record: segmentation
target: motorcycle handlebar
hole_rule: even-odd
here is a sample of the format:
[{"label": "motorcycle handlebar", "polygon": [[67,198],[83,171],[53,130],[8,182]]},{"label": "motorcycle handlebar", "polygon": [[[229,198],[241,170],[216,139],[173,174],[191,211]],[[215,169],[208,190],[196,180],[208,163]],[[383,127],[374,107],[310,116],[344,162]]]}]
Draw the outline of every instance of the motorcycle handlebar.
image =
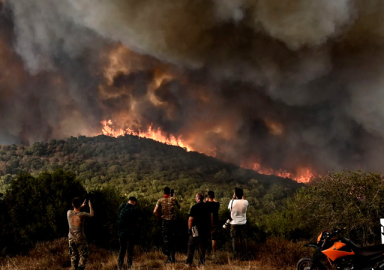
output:
[{"label": "motorcycle handlebar", "polygon": [[334,228],[332,232],[332,234],[336,234],[340,232],[345,230],[347,228],[345,227],[340,227],[338,228]]}]

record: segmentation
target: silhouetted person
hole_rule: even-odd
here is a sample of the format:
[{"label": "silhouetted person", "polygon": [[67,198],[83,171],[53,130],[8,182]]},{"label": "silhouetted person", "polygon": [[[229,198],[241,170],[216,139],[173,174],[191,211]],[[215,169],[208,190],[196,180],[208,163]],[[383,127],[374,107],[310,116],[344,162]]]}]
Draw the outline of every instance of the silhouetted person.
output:
[{"label": "silhouetted person", "polygon": [[94,216],[94,212],[90,200],[88,203],[90,209],[90,213],[80,211],[86,204],[86,199],[82,204],[82,200],[78,197],[77,197],[72,200],[72,205],[74,208],[74,210],[67,210],[67,216],[69,227],[69,232],[68,236],[69,240],[69,252],[71,259],[71,268],[74,270],[84,270],[89,255],[89,251],[88,246],[84,232],[84,225],[86,219]]},{"label": "silhouetted person", "polygon": [[141,209],[136,206],[137,200],[135,197],[130,197],[127,203],[121,204],[118,210],[118,232],[120,244],[120,249],[118,261],[118,268],[122,269],[124,262],[125,255],[127,252],[127,262],[128,268],[132,268],[133,258],[134,246],[137,240],[138,232],[138,224],[141,213]]},{"label": "silhouetted person", "polygon": [[[154,210],[154,214],[158,217],[162,217],[162,233],[164,245],[164,253],[167,257],[166,263],[175,263],[175,243],[176,221],[175,206],[177,206],[180,210],[181,206],[175,197],[171,195],[171,191],[169,187],[164,187],[164,196],[158,200],[156,206]],[[160,208],[162,213],[160,216]]]},{"label": "silhouetted person", "polygon": [[199,263],[204,266],[205,262],[205,254],[206,242],[208,241],[211,228],[211,214],[207,205],[203,201],[205,196],[201,193],[197,193],[195,197],[196,203],[191,209],[190,211],[188,223],[189,240],[188,245],[188,253],[186,262],[187,266],[191,266],[193,261],[194,253],[197,246],[199,247]]},{"label": "silhouetted person", "polygon": [[218,214],[220,206],[220,203],[215,200],[215,198],[214,191],[209,191],[207,196],[206,203],[211,214],[211,218],[213,222],[211,231],[212,251],[213,255],[215,254],[217,247],[217,231],[219,227],[219,219]]},{"label": "silhouetted person", "polygon": [[234,256],[238,258],[242,258],[246,254],[247,248],[247,240],[246,236],[247,232],[247,228],[246,221],[247,223],[246,214],[247,208],[249,204],[247,200],[244,199],[243,194],[243,190],[236,188],[232,199],[229,203],[228,209],[231,211],[231,216],[232,220],[231,223],[230,234],[232,241],[232,247]]}]

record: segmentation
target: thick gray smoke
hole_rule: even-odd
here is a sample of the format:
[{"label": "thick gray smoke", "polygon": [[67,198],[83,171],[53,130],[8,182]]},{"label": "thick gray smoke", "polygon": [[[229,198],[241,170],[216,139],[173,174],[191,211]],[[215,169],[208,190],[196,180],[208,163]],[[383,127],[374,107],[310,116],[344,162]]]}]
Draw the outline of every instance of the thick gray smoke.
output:
[{"label": "thick gray smoke", "polygon": [[384,59],[384,2],[379,0],[165,0],[67,0],[5,0],[0,17],[0,94],[0,143],[31,142],[80,134],[95,135],[101,132],[100,120],[113,119],[116,128],[146,129],[151,125],[168,134],[180,136],[196,150],[209,153],[213,148],[219,158],[247,166],[257,162],[263,167],[287,170],[294,173],[301,168],[309,168],[317,172],[347,168],[380,171],[384,158],[384,67],[381,63]]}]

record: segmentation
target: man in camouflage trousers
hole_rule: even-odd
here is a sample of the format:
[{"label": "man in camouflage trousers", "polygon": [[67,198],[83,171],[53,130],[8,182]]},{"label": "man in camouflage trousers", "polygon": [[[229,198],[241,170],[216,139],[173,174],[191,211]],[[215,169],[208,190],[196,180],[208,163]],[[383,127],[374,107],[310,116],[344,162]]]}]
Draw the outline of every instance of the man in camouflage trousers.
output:
[{"label": "man in camouflage trousers", "polygon": [[82,212],[81,210],[86,204],[86,200],[81,204],[82,200],[77,197],[72,200],[72,205],[74,208],[74,210],[67,210],[67,216],[69,227],[69,232],[68,236],[69,240],[69,252],[71,260],[71,270],[84,270],[89,255],[88,246],[84,232],[84,228],[85,220],[89,218],[94,216],[94,212],[90,200],[88,203],[90,209],[90,213]]},{"label": "man in camouflage trousers", "polygon": [[[175,256],[175,241],[176,221],[175,206],[177,206],[180,210],[181,206],[175,197],[171,195],[171,191],[169,187],[164,187],[164,197],[159,199],[154,210],[154,214],[158,217],[162,217],[162,233],[164,245],[164,253],[167,257],[166,263],[176,263]],[[162,214],[160,215],[159,210],[161,209]]]}]

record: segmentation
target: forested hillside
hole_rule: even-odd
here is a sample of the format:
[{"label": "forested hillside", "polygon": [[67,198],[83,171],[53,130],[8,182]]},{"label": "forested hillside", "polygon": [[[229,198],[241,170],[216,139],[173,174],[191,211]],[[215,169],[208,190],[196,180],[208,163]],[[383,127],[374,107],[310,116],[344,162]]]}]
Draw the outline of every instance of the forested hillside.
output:
[{"label": "forested hillside", "polygon": [[[152,140],[129,136],[117,138],[100,136],[92,138],[80,137],[46,143],[36,143],[31,146],[6,145],[0,147],[0,162],[1,186],[5,196],[0,202],[0,247],[3,253],[26,250],[39,241],[50,240],[65,236],[67,232],[65,211],[71,207],[71,200],[74,196],[87,197],[94,201],[94,210],[98,213],[88,230],[90,238],[96,244],[110,248],[116,247],[116,213],[119,205],[132,195],[137,196],[144,215],[141,245],[147,249],[161,246],[160,222],[154,217],[153,212],[157,199],[161,197],[164,185],[174,189],[183,209],[178,213],[178,248],[183,251],[186,241],[186,227],[190,206],[194,204],[194,193],[213,189],[221,205],[219,214],[220,222],[224,223],[228,216],[227,206],[235,186],[243,188],[250,205],[247,212],[248,236],[254,243],[264,242],[267,237],[275,236],[287,239],[309,239],[317,236],[320,231],[344,224],[347,228],[346,234],[360,244],[370,244],[380,241],[380,227],[379,218],[383,218],[384,196],[384,177],[380,174],[347,171],[331,173],[305,186],[288,179],[284,179],[274,176],[261,175],[254,171],[241,168],[195,152],[188,152],[181,148],[162,144]],[[228,231],[220,230],[220,246],[229,251]],[[100,231],[104,231],[104,237],[97,236]]]},{"label": "forested hillside", "polygon": [[20,172],[28,172],[35,176],[42,171],[52,171],[59,168],[73,172],[87,190],[109,186],[117,187],[122,194],[155,199],[162,195],[162,190],[165,185],[175,189],[178,198],[182,201],[186,200],[192,204],[193,193],[210,189],[215,190],[219,200],[224,203],[228,202],[235,186],[244,188],[245,195],[255,210],[257,209],[263,212],[270,212],[281,206],[283,201],[301,185],[289,179],[283,179],[276,176],[261,175],[254,171],[241,168],[195,152],[188,152],[182,148],[164,144],[148,139],[140,138],[136,136],[127,135],[117,138],[104,136],[90,137],[72,137],[66,140],[52,140],[47,143],[39,142],[30,146],[14,145],[0,145],[0,190],[5,191],[11,180],[16,178]]},{"label": "forested hillside", "polygon": [[[189,209],[194,203],[194,193],[214,190],[217,198],[222,204],[220,211],[220,222],[224,223],[228,217],[227,206],[235,187],[242,187],[250,205],[247,217],[249,221],[249,234],[256,241],[261,240],[265,235],[262,222],[270,214],[282,209],[286,201],[301,185],[289,179],[263,175],[229,164],[196,152],[188,152],[183,148],[167,145],[151,140],[128,135],[123,137],[115,138],[105,136],[69,138],[68,140],[53,140],[47,143],[38,142],[30,146],[12,145],[3,145],[0,149],[0,163],[1,187],[5,194],[3,203],[4,211],[3,220],[11,220],[18,229],[13,232],[11,228],[3,228],[3,235],[8,235],[8,243],[16,243],[20,246],[30,247],[37,241],[53,239],[64,236],[67,230],[60,227],[65,223],[65,210],[70,208],[70,202],[76,191],[83,189],[78,195],[91,198],[98,213],[95,224],[107,228],[110,233],[103,239],[95,237],[104,246],[109,246],[116,233],[114,228],[116,212],[120,203],[125,201],[128,196],[136,196],[147,217],[146,239],[142,244],[146,246],[159,246],[160,240],[155,237],[161,235],[157,230],[161,226],[152,226],[157,223],[152,212],[157,200],[162,196],[164,185],[173,188],[182,206],[179,216],[180,227],[178,233],[183,240]],[[25,226],[25,207],[28,207],[29,219],[35,225],[30,228]],[[225,231],[221,231],[222,238],[225,243]],[[184,248],[184,241],[180,241],[180,249]],[[45,206],[41,206],[42,201],[46,201]],[[149,238],[152,242],[145,245]],[[9,248],[13,245],[5,244]]]}]

